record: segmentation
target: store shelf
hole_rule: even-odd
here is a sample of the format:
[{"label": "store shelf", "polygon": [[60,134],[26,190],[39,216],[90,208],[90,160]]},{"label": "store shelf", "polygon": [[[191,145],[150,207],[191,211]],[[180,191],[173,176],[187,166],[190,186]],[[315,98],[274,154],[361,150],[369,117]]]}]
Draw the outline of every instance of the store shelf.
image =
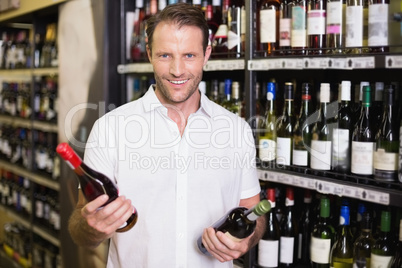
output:
[{"label": "store shelf", "polygon": [[40,68],[36,69],[0,69],[0,80],[10,81],[11,80],[16,80],[16,79],[24,81],[29,81],[32,79],[32,75],[40,76],[51,75],[57,75],[58,73],[58,68]]},{"label": "store shelf", "polygon": [[56,67],[51,67],[53,68],[42,68],[32,69],[31,72],[32,75],[43,76],[48,75],[52,76],[53,75],[57,75],[59,71],[60,70]]},{"label": "store shelf", "polygon": [[324,194],[330,194],[347,197],[369,202],[400,207],[402,207],[402,184],[396,183],[394,185],[401,185],[398,187],[383,188],[385,187],[366,184],[360,184],[339,179],[330,178],[322,176],[316,176],[309,174],[303,174],[287,170],[266,170],[259,169],[258,171],[260,180],[289,185],[314,190]]},{"label": "store shelf", "polygon": [[0,160],[0,168],[3,168],[11,172],[16,174],[27,178],[31,181],[49,188],[58,191],[60,190],[60,185],[58,181],[52,180],[52,179],[35,173],[24,168],[10,163],[3,160]]},{"label": "store shelf", "polygon": [[[204,67],[204,71],[225,71],[240,70],[244,70],[245,66],[245,59],[236,59],[232,60],[226,59],[221,60],[209,60]],[[118,65],[117,70],[119,74],[138,73],[153,73],[153,66],[149,63],[132,63],[130,64],[124,64]]]},{"label": "store shelf", "polygon": [[402,55],[375,55],[361,54],[363,55],[351,56],[320,56],[298,57],[291,56],[287,57],[277,57],[249,60],[247,63],[248,70],[255,71],[278,70],[286,69],[301,70],[326,69],[352,70],[361,69],[391,68],[393,69],[402,68]]},{"label": "store shelf", "polygon": [[14,219],[25,227],[28,228],[32,227],[31,226],[29,220],[20,215],[16,212],[2,205],[0,205],[0,213],[4,215],[5,213],[8,217],[9,216]]},{"label": "store shelf", "polygon": [[23,266],[19,264],[13,259],[6,254],[3,249],[3,245],[1,244],[0,243],[1,248],[0,249],[0,268],[23,268]]},{"label": "store shelf", "polygon": [[43,9],[68,1],[69,0],[33,0],[35,1],[29,0],[20,0],[20,4],[19,8],[6,11],[0,13],[0,22],[8,21],[8,20],[20,17],[21,16]]},{"label": "store shelf", "polygon": [[61,245],[61,243],[59,239],[54,236],[45,229],[39,226],[34,225],[33,228],[34,233],[38,234],[40,236],[46,240],[50,242],[54,245],[58,247],[62,246]]},{"label": "store shelf", "polygon": [[29,119],[20,118],[11,116],[4,115],[0,115],[0,123],[4,124],[8,124],[13,126],[39,130],[46,132],[51,132],[56,133],[58,132],[58,128],[56,123],[51,123],[44,121],[33,121],[33,122]]}]

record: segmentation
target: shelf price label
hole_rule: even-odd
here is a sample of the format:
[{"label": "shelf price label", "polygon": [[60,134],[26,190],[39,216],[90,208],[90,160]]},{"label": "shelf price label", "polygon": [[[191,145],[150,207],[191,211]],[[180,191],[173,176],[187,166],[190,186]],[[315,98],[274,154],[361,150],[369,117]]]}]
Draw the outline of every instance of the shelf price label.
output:
[{"label": "shelf price label", "polygon": [[330,58],[324,57],[318,57],[316,58],[304,58],[303,61],[303,68],[306,69],[324,69],[328,68]]},{"label": "shelf price label", "polygon": [[316,190],[322,193],[327,194],[331,194],[341,196],[343,195],[344,189],[342,185],[337,184],[329,182],[323,181],[319,181],[321,182],[317,182],[317,188]]},{"label": "shelf price label", "polygon": [[243,70],[245,66],[245,63],[243,59],[238,59],[234,60],[214,60],[208,61],[206,65],[204,67],[204,71],[210,71],[229,70]]},{"label": "shelf price label", "polygon": [[132,63],[134,64],[119,65],[117,66],[117,70],[119,74],[132,73],[151,73],[153,72],[153,68],[151,64],[149,63]]},{"label": "shelf price label", "polygon": [[279,174],[278,175],[278,182],[290,185],[293,185],[294,183],[294,176],[286,174],[281,173]]},{"label": "shelf price label", "polygon": [[350,69],[374,69],[375,67],[375,57],[373,56],[369,57],[353,57],[347,58],[347,68]]},{"label": "shelf price label", "polygon": [[345,58],[329,58],[328,63],[328,69],[346,69],[347,67],[347,59]]},{"label": "shelf price label", "polygon": [[365,200],[376,203],[379,203],[385,205],[389,205],[389,194],[371,190],[364,190],[362,196]]},{"label": "shelf price label", "polygon": [[394,55],[395,56],[386,56],[385,59],[385,67],[390,69],[395,68],[402,68],[402,56],[398,56]]}]

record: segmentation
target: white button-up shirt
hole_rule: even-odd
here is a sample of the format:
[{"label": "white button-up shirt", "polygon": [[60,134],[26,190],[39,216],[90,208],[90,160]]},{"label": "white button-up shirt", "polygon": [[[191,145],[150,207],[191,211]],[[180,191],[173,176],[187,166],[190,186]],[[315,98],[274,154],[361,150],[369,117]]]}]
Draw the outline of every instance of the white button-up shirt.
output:
[{"label": "white button-up shirt", "polygon": [[250,128],[246,122],[210,100],[202,94],[199,111],[189,116],[185,130],[181,136],[176,123],[168,117],[166,108],[159,102],[152,85],[143,98],[121,106],[97,120],[94,125],[87,143],[84,161],[91,167],[117,182],[120,193],[130,199],[138,212],[138,222],[129,232],[117,233],[111,238],[107,268],[124,267],[130,268],[137,267],[151,268],[170,267],[208,268],[215,267],[232,267],[232,262],[221,263],[212,257],[205,256],[198,251],[196,241],[203,231],[230,209],[239,205],[240,199],[249,198],[259,193],[260,189],[255,166],[255,150],[253,137]]}]

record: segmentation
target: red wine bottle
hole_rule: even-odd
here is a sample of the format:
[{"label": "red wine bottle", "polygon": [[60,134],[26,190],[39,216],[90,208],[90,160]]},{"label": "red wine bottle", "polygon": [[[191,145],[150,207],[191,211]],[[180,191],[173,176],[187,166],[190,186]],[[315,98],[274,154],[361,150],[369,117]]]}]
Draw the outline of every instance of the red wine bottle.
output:
[{"label": "red wine bottle", "polygon": [[[256,220],[261,216],[270,211],[271,207],[270,203],[265,199],[264,199],[252,208],[248,209],[244,207],[238,207],[234,208],[227,213],[217,221],[211,225],[216,231],[220,231],[226,234],[227,236],[236,241],[239,241],[249,236],[254,232],[256,225]],[[202,253],[206,255],[210,255],[205,247],[202,242],[202,236],[200,236],[197,241],[198,248]]]},{"label": "red wine bottle", "polygon": [[[62,143],[57,146],[56,150],[59,155],[67,162],[74,171],[79,181],[82,192],[88,202],[91,201],[104,194],[108,194],[109,198],[108,200],[103,206],[107,205],[118,197],[118,189],[114,182],[103,174],[96,171],[87,166],[82,160],[67,143]],[[124,232],[130,230],[134,226],[137,221],[138,215],[136,208],[133,213],[127,221],[125,225],[116,230],[116,232]]]}]

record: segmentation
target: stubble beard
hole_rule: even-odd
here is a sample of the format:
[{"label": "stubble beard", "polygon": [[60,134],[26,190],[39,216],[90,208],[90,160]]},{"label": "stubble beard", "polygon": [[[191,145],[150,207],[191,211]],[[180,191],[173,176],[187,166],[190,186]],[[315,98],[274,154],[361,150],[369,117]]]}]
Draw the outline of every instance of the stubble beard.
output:
[{"label": "stubble beard", "polygon": [[163,81],[167,81],[163,78],[161,77],[155,77],[156,85],[157,90],[162,94],[164,98],[172,104],[176,104],[181,103],[186,101],[198,90],[198,86],[202,78],[202,76],[201,75],[197,76],[192,75],[186,83],[190,83],[191,84],[186,87],[190,89],[189,90],[185,92],[185,95],[181,95],[180,98],[172,96],[172,95],[168,88],[163,82]]}]

